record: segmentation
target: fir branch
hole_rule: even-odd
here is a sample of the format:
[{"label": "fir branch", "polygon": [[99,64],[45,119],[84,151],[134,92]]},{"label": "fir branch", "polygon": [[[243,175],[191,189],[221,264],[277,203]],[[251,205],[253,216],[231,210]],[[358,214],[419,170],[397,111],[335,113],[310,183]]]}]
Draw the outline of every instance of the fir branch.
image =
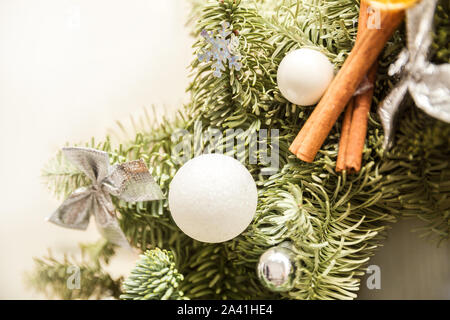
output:
[{"label": "fir branch", "polygon": [[174,300],[187,299],[183,296],[183,292],[179,290],[180,284],[183,280],[183,275],[179,273],[175,266],[174,255],[169,251],[157,249],[147,251],[141,256],[131,273],[130,277],[126,279],[123,285],[125,293],[120,296],[121,299],[130,300],[159,300],[176,299]]},{"label": "fir branch", "polygon": [[81,250],[82,257],[88,257],[86,258],[100,268],[102,264],[108,265],[111,259],[115,254],[116,247],[106,239],[101,238],[99,241],[92,243],[80,243],[79,246]]},{"label": "fir branch", "polygon": [[[109,297],[118,298],[121,292],[121,287],[122,277],[115,279],[103,270],[101,259],[106,265],[109,261],[109,259],[114,253],[113,245],[102,240],[96,243],[80,245],[82,253],[81,260],[65,255],[62,260],[55,259],[50,250],[47,256],[42,258],[34,258],[35,263],[35,267],[33,271],[26,274],[25,279],[28,286],[44,294],[50,298],[55,298],[71,300],[74,299],[99,299]],[[72,277],[79,277],[79,286],[77,288],[76,279]]]},{"label": "fir branch", "polygon": [[450,63],[450,19],[449,15],[450,11],[450,1],[442,0],[438,2],[434,19],[434,23],[433,42],[431,46],[431,52],[430,57],[432,62],[437,63]]},{"label": "fir branch", "polygon": [[[209,1],[200,9],[201,19],[196,31],[218,29],[221,22],[227,21],[239,34],[243,68],[239,71],[227,69],[221,78],[212,77],[211,64],[200,64],[197,59],[192,63],[194,78],[189,90],[193,99],[185,109],[186,116],[140,129],[135,138],[124,141],[116,148],[112,148],[108,140],[96,148],[109,152],[113,163],[143,158],[166,195],[171,179],[182,164],[179,159],[192,157],[214,145],[198,138],[214,129],[239,129],[246,145],[253,143],[249,137],[263,129],[280,128],[280,172],[270,177],[260,175],[261,165],[245,163],[257,181],[259,193],[259,201],[256,218],[245,233],[224,244],[202,244],[189,238],[180,231],[171,218],[166,200],[131,204],[113,199],[121,215],[120,222],[131,243],[143,250],[159,247],[172,251],[174,258],[165,258],[160,266],[176,262],[177,268],[186,279],[178,284],[187,297],[196,299],[261,298],[330,299],[350,299],[355,297],[365,265],[384,239],[384,232],[398,215],[417,216],[426,221],[428,234],[435,234],[439,240],[448,238],[449,215],[448,208],[449,182],[448,163],[448,126],[415,111],[408,112],[397,135],[397,147],[384,158],[382,147],[383,136],[375,112],[370,115],[368,136],[363,155],[364,166],[358,176],[334,173],[340,127],[338,123],[324,144],[317,160],[312,164],[302,163],[288,152],[287,147],[312,109],[292,105],[282,97],[276,85],[276,70],[281,59],[292,49],[307,46],[324,52],[338,68],[353,46],[358,8],[357,0],[331,1],[307,0],[287,0],[269,4],[270,1]],[[297,255],[295,262],[298,268],[294,290],[281,295],[267,291],[260,286],[254,270],[258,258],[264,250],[286,240],[293,242]],[[404,44],[404,30],[399,30],[381,56],[374,100],[380,102],[393,81],[383,73]],[[49,172],[50,184],[61,193],[66,193],[86,183],[60,160]],[[436,49],[435,59],[448,58],[446,46],[448,20],[443,12],[438,10],[437,29],[433,45]],[[198,150],[183,151],[176,148],[185,138],[198,144]],[[162,297],[164,293],[154,291],[149,297]],[[202,39],[194,47],[199,51],[204,44]],[[175,135],[181,129],[184,135]],[[225,139],[219,143],[231,142]]]},{"label": "fir branch", "polygon": [[273,298],[274,294],[261,286],[256,276],[254,264],[244,265],[235,253],[233,248],[228,244],[206,244],[195,241],[192,248],[193,254],[187,258],[187,262],[183,268],[183,272],[186,276],[181,289],[192,299],[266,299]]},{"label": "fir branch", "polygon": [[[239,50],[242,57],[242,67],[240,71],[230,70],[226,67],[228,71],[219,78],[214,77],[211,71],[210,63],[202,64],[196,59],[192,64],[192,68],[197,71],[189,89],[192,94],[192,105],[188,110],[190,117],[215,127],[231,128],[240,127],[248,127],[255,117],[266,110],[261,108],[265,106],[261,101],[267,98],[267,88],[275,85],[276,70],[270,62],[270,51],[272,47],[266,40],[269,38],[270,34],[264,27],[256,10],[239,5],[241,1],[224,1],[219,3],[212,2],[203,8],[203,17],[196,30],[211,30],[216,31],[224,21],[230,23],[230,28],[237,31],[239,39]],[[205,42],[201,40],[194,45],[196,54],[204,47]]]},{"label": "fir branch", "polygon": [[387,158],[379,172],[387,174],[383,186],[386,196],[384,200],[392,212],[408,217],[416,217],[423,221],[423,227],[417,229],[423,237],[427,237],[439,243],[450,238],[450,203],[449,199],[450,189],[450,126],[438,120],[431,118],[414,106],[408,109],[399,125],[394,148],[387,154]]}]

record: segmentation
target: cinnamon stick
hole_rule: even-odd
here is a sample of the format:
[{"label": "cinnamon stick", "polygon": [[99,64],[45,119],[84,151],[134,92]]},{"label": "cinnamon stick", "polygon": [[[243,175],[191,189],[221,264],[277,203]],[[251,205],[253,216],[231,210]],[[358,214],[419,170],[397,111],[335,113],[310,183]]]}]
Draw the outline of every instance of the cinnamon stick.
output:
[{"label": "cinnamon stick", "polygon": [[[372,86],[369,90],[351,99],[355,102],[348,105],[343,123],[339,145],[339,150],[336,165],[336,171],[339,172],[345,170],[349,172],[359,172],[362,160],[362,156],[367,129],[367,124],[373,93],[373,85],[375,80],[377,68],[377,62],[375,62],[370,69],[367,75],[367,83]],[[367,29],[367,21],[369,17],[368,10],[368,3],[364,0],[360,2],[360,10],[358,22],[358,29],[356,38],[356,42],[360,41],[362,32]],[[351,114],[350,119],[347,120],[347,114]]]},{"label": "cinnamon stick", "polygon": [[[355,102],[352,117],[349,137],[346,149],[345,160],[345,169],[349,172],[359,172],[361,168],[362,156],[367,130],[368,119],[373,95],[373,87],[364,93],[355,97]],[[375,80],[377,69],[377,64],[374,64],[369,71],[368,75],[367,75],[369,82],[373,84]]]},{"label": "cinnamon stick", "polygon": [[334,124],[364,77],[374,62],[392,34],[401,22],[404,16],[404,10],[384,10],[380,9],[380,29],[367,29],[362,32],[361,36],[361,40],[356,43],[341,69],[336,76],[295,140],[291,145],[289,150],[302,160],[308,162],[312,162]]}]

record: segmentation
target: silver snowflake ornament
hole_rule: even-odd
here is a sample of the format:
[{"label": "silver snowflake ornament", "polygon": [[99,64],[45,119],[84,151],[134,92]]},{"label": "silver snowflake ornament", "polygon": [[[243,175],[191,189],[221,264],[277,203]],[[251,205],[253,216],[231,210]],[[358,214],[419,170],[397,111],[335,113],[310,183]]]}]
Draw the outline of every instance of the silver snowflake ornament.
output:
[{"label": "silver snowflake ornament", "polygon": [[229,69],[233,68],[238,71],[242,68],[242,64],[240,61],[241,57],[238,52],[239,40],[229,29],[230,25],[228,22],[223,22],[220,29],[214,37],[213,33],[206,30],[202,30],[201,35],[206,41],[208,45],[203,52],[198,54],[198,58],[200,62],[208,62],[212,60],[214,61],[212,67],[214,71],[213,74],[216,77],[221,77],[223,71],[225,71],[225,66],[228,62]]}]

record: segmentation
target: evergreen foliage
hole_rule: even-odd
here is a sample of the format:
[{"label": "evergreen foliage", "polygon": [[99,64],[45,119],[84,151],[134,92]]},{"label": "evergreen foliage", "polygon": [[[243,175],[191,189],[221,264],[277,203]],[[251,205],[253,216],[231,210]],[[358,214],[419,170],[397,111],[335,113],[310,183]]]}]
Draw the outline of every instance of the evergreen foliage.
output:
[{"label": "evergreen foliage", "polygon": [[128,300],[151,300],[184,299],[182,291],[179,290],[179,284],[183,281],[183,277],[177,270],[175,264],[173,254],[169,251],[157,249],[146,251],[139,259],[129,278],[123,283],[124,291],[120,298]]},{"label": "evergreen foliage", "polygon": [[[107,297],[120,298],[122,278],[114,279],[108,273],[103,270],[103,264],[108,264],[110,259],[114,254],[114,250],[113,245],[104,240],[100,240],[99,242],[91,244],[80,244],[81,252],[81,260],[65,255],[62,260],[55,259],[50,251],[47,256],[39,259],[35,258],[35,267],[33,272],[26,274],[26,282],[29,287],[34,289],[39,292],[44,293],[48,298],[70,299],[98,299]],[[79,284],[75,278],[79,276]]]},{"label": "evergreen foliage", "polygon": [[[382,148],[383,134],[375,112],[370,115],[368,135],[363,154],[363,167],[357,175],[335,172],[340,126],[338,121],[313,163],[304,163],[289,153],[288,147],[313,109],[294,105],[283,99],[276,85],[276,72],[281,59],[291,50],[305,46],[321,50],[338,69],[352,48],[356,34],[359,2],[355,0],[247,1],[223,0],[197,5],[193,16],[200,17],[194,33],[198,35],[202,29],[216,31],[225,20],[239,36],[242,67],[240,71],[227,69],[219,79],[212,75],[211,63],[192,62],[191,102],[173,119],[153,124],[150,119],[134,138],[122,141],[117,148],[108,139],[102,143],[91,142],[85,145],[109,152],[111,162],[121,162],[143,158],[166,196],[171,179],[184,161],[218,146],[233,144],[238,139],[247,145],[266,143],[273,147],[270,137],[254,141],[249,137],[263,129],[279,129],[280,170],[271,176],[263,175],[263,165],[249,163],[248,155],[235,148],[227,154],[242,160],[257,182],[259,198],[255,219],[245,232],[231,241],[218,244],[200,243],[184,235],[171,219],[166,200],[140,203],[127,203],[113,199],[120,214],[120,224],[131,244],[145,253],[125,284],[124,299],[178,298],[203,299],[355,299],[368,260],[382,243],[387,228],[400,216],[416,216],[425,221],[422,233],[439,241],[448,240],[450,225],[450,166],[449,125],[429,117],[421,112],[409,100],[396,136],[395,147],[386,154]],[[273,293],[263,288],[256,277],[255,266],[262,252],[286,240],[293,242],[296,255],[297,272],[294,289],[286,293]],[[43,170],[49,186],[61,196],[89,182],[59,155]],[[392,80],[386,74],[386,69],[404,45],[404,29],[397,31],[381,56],[374,101],[380,101],[392,85]],[[442,0],[436,13],[436,34],[434,38],[432,58],[434,62],[449,62],[449,36],[448,2]],[[236,134],[215,141],[205,138],[215,129],[236,129]],[[196,54],[207,44],[201,38],[194,46]],[[157,282],[155,271],[167,274],[166,280]],[[181,143],[189,144],[191,148],[175,148]],[[157,284],[165,289],[152,290]]]}]

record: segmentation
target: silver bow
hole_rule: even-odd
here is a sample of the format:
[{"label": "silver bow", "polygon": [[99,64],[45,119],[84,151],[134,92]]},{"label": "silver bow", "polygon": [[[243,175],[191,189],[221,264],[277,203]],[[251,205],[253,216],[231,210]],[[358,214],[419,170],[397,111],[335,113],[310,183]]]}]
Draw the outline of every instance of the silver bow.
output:
[{"label": "silver bow", "polygon": [[69,228],[85,230],[89,223],[90,215],[94,216],[98,228],[102,235],[112,243],[129,248],[129,244],[118,223],[114,206],[111,199],[111,194],[127,202],[150,201],[164,198],[161,190],[150,174],[143,160],[139,160],[118,164],[110,167],[108,153],[94,149],[77,147],[67,147],[62,150],[67,159],[82,171],[92,182],[92,186],[76,189],[47,220],[61,226]]},{"label": "silver bow", "polygon": [[409,91],[417,106],[431,116],[446,122],[450,122],[450,64],[434,65],[427,60],[428,51],[432,42],[431,29],[437,0],[423,0],[419,3],[406,11],[407,47],[402,50],[396,62],[389,67],[388,74],[392,76],[401,72],[402,76],[398,83],[381,103],[378,112],[384,129],[385,137],[384,146],[387,150],[392,146],[394,131],[395,117],[405,94]]}]

